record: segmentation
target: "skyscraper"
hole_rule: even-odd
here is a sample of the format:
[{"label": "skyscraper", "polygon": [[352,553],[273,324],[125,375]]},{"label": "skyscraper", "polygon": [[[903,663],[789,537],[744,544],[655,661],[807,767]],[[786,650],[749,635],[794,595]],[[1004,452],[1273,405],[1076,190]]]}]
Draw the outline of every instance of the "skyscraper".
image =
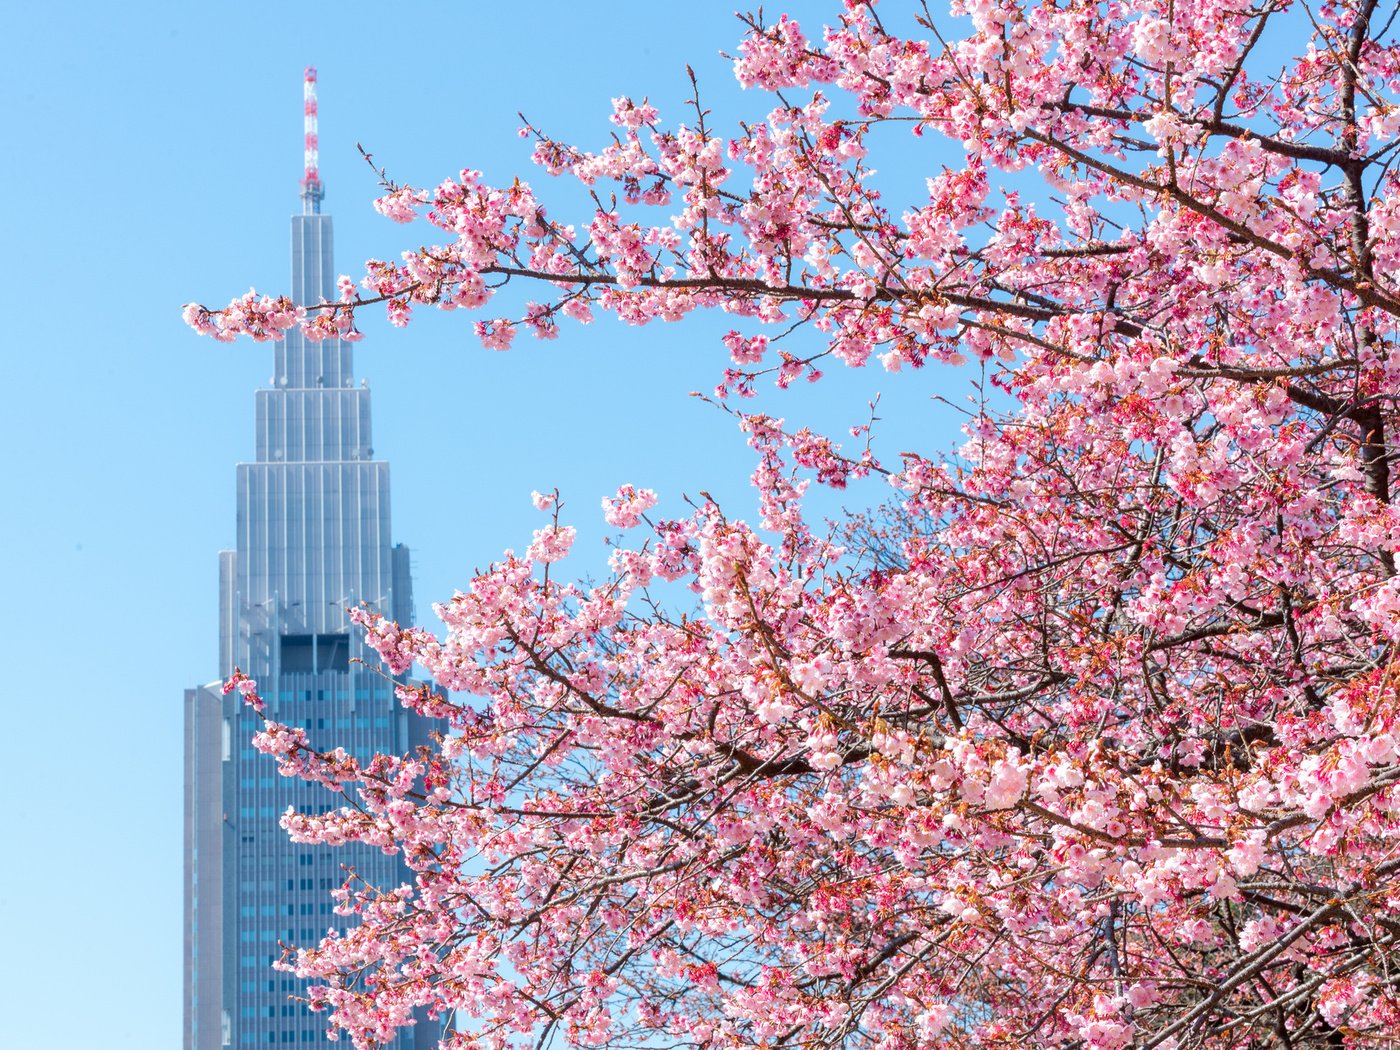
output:
[{"label": "skyscraper", "polygon": [[[405,623],[412,620],[412,597],[408,550],[390,542],[389,464],[372,459],[369,390],[353,383],[350,343],[335,339],[310,343],[294,330],[276,345],[271,386],[256,392],[256,459],[237,465],[237,549],[220,552],[219,680],[238,667],[257,680],[271,718],[307,728],[314,745],[341,746],[363,758],[377,750],[403,753],[426,740],[427,725],[397,706],[393,684],[375,670],[378,661],[349,623],[346,608],[363,602]],[[325,1020],[290,998],[300,993],[302,982],[271,969],[280,942],[313,945],[338,919],[329,892],[344,881],[343,864],[371,884],[392,887],[411,878],[399,860],[373,849],[312,847],[291,843],[277,822],[288,806],[315,812],[333,808],[336,798],[322,788],[279,776],[273,759],[254,751],[249,740],[261,725],[255,715],[215,682],[185,692],[185,1049],[324,1043]],[[301,305],[334,299],[331,218],[319,210],[324,193],[317,170],[315,70],[306,70],[306,169],[302,184],[302,212],[291,219],[292,290]],[[395,1045],[429,1045],[431,1034],[420,1024]]]}]

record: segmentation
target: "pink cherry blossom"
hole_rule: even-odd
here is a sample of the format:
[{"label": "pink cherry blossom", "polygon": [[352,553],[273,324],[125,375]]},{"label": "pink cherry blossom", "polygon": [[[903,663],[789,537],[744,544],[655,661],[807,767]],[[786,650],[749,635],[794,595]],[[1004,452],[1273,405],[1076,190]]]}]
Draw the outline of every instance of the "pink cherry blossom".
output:
[{"label": "pink cherry blossom", "polygon": [[657,502],[657,495],[652,489],[638,489],[631,485],[622,485],[615,497],[605,497],[602,502],[605,520],[615,528],[628,529],[639,525],[645,512],[653,508]]},{"label": "pink cherry blossom", "polygon": [[[571,181],[596,203],[559,218],[523,178],[493,186],[469,169],[425,192],[386,182],[379,210],[420,230],[398,261],[371,260],[336,303],[303,305],[250,291],[222,309],[186,306],[186,323],[213,339],[347,336],[358,311],[382,304],[399,325],[419,306],[466,311],[486,347],[508,349],[519,327],[549,339],[605,314],[636,326],[722,311],[714,362],[717,400],[881,364],[893,384],[934,363],[940,395],[972,394],[959,448],[882,449],[876,417],[840,435],[757,412],[733,414],[754,455],[751,509],[697,497],[685,516],[661,516],[655,492],[627,485],[601,500],[613,543],[604,577],[571,582],[558,564],[577,537],[555,494],[534,497],[551,522],[436,606],[432,631],[354,613],[391,672],[418,667],[441,688],[403,688],[399,699],[445,729],[425,752],[359,759],[301,729],[267,721],[256,745],[339,802],[283,821],[298,842],[369,843],[401,854],[416,876],[402,888],[348,882],[336,898],[346,923],[282,963],[314,984],[310,1004],[360,1047],[380,1046],[422,1009],[459,1020],[444,1046],[501,1050],[557,1039],[574,1046],[741,1048],[1382,1047],[1400,1030],[1400,585],[1393,466],[1400,419],[1400,179],[1391,163],[1400,126],[1400,51],[1390,13],[1369,0],[1224,6],[1216,0],[955,0],[952,13],[847,0],[826,21],[747,16],[733,63],[748,109],[713,113],[700,96],[677,116],[620,96],[590,149],[525,128],[541,178]],[[810,520],[807,492],[885,478],[890,502],[829,524]],[[256,686],[236,674],[229,684],[261,711]]]}]

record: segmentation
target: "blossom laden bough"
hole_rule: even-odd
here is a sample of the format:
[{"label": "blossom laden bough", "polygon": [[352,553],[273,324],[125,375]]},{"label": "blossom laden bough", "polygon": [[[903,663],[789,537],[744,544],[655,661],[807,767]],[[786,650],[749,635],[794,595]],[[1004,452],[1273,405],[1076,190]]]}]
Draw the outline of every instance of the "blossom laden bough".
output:
[{"label": "blossom laden bough", "polygon": [[[700,101],[676,124],[646,101],[614,100],[612,141],[592,152],[527,128],[539,166],[594,191],[596,209],[562,223],[524,181],[496,188],[469,170],[429,191],[387,184],[380,211],[436,229],[438,244],[374,262],[337,303],[305,306],[249,293],[221,311],[187,307],[189,323],[215,338],[274,338],[294,325],[351,332],[355,312],[380,303],[402,324],[419,305],[473,311],[483,344],[505,350],[521,330],[549,339],[605,313],[637,325],[721,309],[732,317],[715,353],[720,398],[875,364],[893,372],[980,360],[1009,408],[978,411],[955,457],[910,450],[889,463],[803,425],[736,411],[754,456],[755,526],[705,500],[687,518],[662,517],[655,493],[626,485],[602,504],[617,531],[607,578],[585,586],[562,572],[574,533],[553,492],[534,501],[550,517],[520,557],[510,553],[437,608],[441,634],[355,614],[391,672],[419,666],[452,695],[404,688],[401,700],[449,727],[431,750],[360,762],[272,721],[257,740],[287,771],[346,795],[341,810],[284,821],[302,842],[365,842],[401,853],[417,875],[411,887],[345,886],[340,909],[359,923],[290,955],[284,964],[315,982],[311,1002],[361,1046],[382,1044],[420,1008],[473,1020],[444,1043],[498,1050],[557,1037],[578,1045],[770,1048],[1387,1046],[1400,1024],[1396,942],[1400,934],[1400,587],[1391,470],[1400,383],[1400,185],[1390,163],[1400,129],[1400,57],[1388,11],[1364,1],[1226,7],[1212,0],[960,2],[942,34],[926,12],[849,0],[825,30],[752,17],[734,63],[739,82],[770,101],[723,133]],[[926,197],[890,205],[873,184],[870,163],[890,130],[949,146],[929,167]],[[805,491],[885,474],[898,499],[829,537],[803,516]],[[497,300],[503,280],[533,288],[519,313]],[[676,583],[694,593],[693,608],[675,610]]]}]

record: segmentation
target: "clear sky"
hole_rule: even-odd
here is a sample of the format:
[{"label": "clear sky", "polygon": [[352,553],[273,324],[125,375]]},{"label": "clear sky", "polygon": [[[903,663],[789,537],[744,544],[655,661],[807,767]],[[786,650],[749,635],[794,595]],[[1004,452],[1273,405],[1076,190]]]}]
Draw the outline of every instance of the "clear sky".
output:
[{"label": "clear sky", "polygon": [[[376,180],[354,150],[358,140],[401,181],[430,186],[468,165],[499,181],[521,173],[549,199],[565,188],[530,166],[516,111],[587,147],[605,143],[612,95],[649,95],[665,116],[682,120],[689,62],[721,127],[767,112],[769,98],[742,94],[720,54],[740,38],[730,3],[550,2],[485,4],[96,3],[11,4],[0,44],[0,242],[10,266],[0,338],[0,422],[6,480],[0,483],[0,586],[8,641],[0,671],[5,720],[0,750],[8,790],[0,808],[0,1046],[52,1050],[178,1047],[181,1021],[181,691],[215,676],[217,551],[234,541],[234,463],[253,454],[253,391],[271,372],[269,347],[201,341],[181,324],[180,305],[193,299],[219,305],[249,287],[280,292],[288,282],[288,216],[299,209],[302,67],[320,72],[321,168],[342,273],[429,236],[388,223],[370,209]],[[605,556],[598,500],[625,481],[658,489],[665,509],[680,512],[682,495],[708,489],[737,517],[752,513],[745,483],[752,459],[731,419],[686,395],[713,387],[726,362],[717,338],[728,319],[634,330],[603,322],[544,344],[522,338],[508,355],[481,350],[465,317],[426,316],[404,333],[367,317],[355,367],[374,389],[375,454],[392,462],[395,537],[413,548],[419,618],[508,546],[522,550],[541,521],[528,494],[559,485],[581,540],[567,567],[596,573]],[[862,422],[870,395],[883,390],[878,454],[949,447],[957,432],[932,395],[962,396],[968,380],[939,370],[903,377],[841,371],[816,387],[761,398],[771,413],[838,428]],[[929,140],[887,174],[923,177],[959,159]],[[807,1],[768,8],[797,11],[812,34],[840,5]],[[856,507],[884,498],[879,486],[842,497]]]}]

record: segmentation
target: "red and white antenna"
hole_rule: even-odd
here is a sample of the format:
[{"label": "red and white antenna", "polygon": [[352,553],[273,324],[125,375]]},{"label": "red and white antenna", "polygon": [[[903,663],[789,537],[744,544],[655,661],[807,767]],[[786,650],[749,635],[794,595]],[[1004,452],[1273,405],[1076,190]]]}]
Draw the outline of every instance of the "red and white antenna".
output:
[{"label": "red and white antenna", "polygon": [[324,194],[318,171],[319,154],[318,147],[318,106],[316,90],[317,73],[315,67],[306,67],[304,74],[304,173],[302,179],[302,197],[308,213],[319,213],[319,203]]}]

